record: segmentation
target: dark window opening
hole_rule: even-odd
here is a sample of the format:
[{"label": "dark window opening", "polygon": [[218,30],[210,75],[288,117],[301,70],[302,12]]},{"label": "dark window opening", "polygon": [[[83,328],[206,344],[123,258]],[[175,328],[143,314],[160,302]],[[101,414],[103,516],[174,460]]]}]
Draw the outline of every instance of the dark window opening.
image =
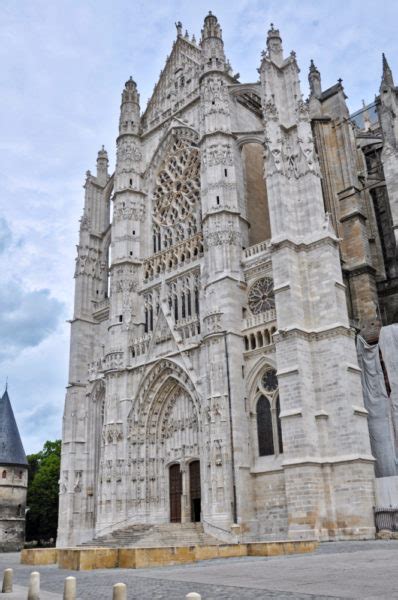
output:
[{"label": "dark window opening", "polygon": [[257,403],[257,422],[258,438],[259,456],[266,456],[274,454],[273,431],[272,426],[272,421],[270,401],[264,396],[261,395]]}]

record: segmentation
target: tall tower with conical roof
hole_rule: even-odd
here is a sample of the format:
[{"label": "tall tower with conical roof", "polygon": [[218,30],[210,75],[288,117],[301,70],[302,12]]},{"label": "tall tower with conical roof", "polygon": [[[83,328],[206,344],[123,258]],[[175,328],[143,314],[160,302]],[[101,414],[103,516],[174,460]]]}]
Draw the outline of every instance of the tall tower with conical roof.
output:
[{"label": "tall tower with conical roof", "polygon": [[28,476],[27,468],[28,464],[7,390],[7,388],[0,400],[0,551],[18,551],[23,547],[25,535],[25,512]]}]

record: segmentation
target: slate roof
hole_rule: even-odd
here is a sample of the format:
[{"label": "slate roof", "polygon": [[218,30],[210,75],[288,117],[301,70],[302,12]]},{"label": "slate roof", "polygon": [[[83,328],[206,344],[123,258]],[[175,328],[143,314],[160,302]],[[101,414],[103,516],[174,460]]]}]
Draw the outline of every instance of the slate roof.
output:
[{"label": "slate roof", "polygon": [[7,390],[6,390],[0,400],[0,465],[16,465],[27,466],[27,461],[26,457],[20,436],[8,394]]}]

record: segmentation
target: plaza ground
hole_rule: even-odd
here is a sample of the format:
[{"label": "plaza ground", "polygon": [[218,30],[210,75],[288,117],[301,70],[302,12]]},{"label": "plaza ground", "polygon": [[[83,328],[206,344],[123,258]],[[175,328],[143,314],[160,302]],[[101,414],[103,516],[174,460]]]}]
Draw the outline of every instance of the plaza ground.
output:
[{"label": "plaza ground", "polygon": [[[187,593],[194,591],[202,594],[202,600],[252,600],[256,599],[289,600],[319,600],[357,598],[362,600],[381,599],[389,600],[398,599],[398,541],[370,541],[366,542],[346,542],[324,543],[312,554],[280,556],[265,558],[248,557],[235,559],[220,559],[200,562],[190,565],[135,570],[115,569],[80,572],[61,570],[54,565],[36,567],[41,575],[41,590],[50,593],[41,595],[44,600],[61,597],[64,578],[71,574],[77,578],[77,597],[86,600],[112,599],[112,584],[123,581],[127,586],[127,600],[184,600]],[[12,567],[14,571],[14,581],[17,586],[27,586],[29,574],[35,567],[19,564],[19,554],[0,554],[0,569]],[[26,598],[24,591],[20,587],[14,597]]]}]

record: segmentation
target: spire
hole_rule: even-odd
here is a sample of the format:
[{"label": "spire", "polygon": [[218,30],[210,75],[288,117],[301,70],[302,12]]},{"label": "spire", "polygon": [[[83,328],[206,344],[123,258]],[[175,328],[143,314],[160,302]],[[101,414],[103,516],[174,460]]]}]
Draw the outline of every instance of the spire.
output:
[{"label": "spire", "polygon": [[6,385],[6,389],[0,401],[0,465],[16,465],[27,466],[27,461],[10,401]]},{"label": "spire", "polygon": [[125,87],[122,93],[121,111],[119,125],[119,134],[128,133],[133,133],[138,134],[140,117],[140,100],[136,83],[130,75],[129,80],[125,83]]},{"label": "spire", "polygon": [[275,62],[280,63],[283,59],[283,54],[282,41],[279,30],[274,28],[274,24],[271,22],[270,29],[268,32],[267,39],[267,47],[269,58]]},{"label": "spire", "polygon": [[383,84],[386,86],[390,87],[394,87],[394,83],[391,69],[389,65],[385,55],[383,51],[382,56],[383,73],[382,76],[382,86]]},{"label": "spire", "polygon": [[209,10],[209,14],[205,17],[201,40],[200,44],[203,52],[203,69],[206,71],[218,70],[225,71],[225,60],[224,47],[222,37],[222,32],[216,16]]},{"label": "spire", "polygon": [[97,179],[100,185],[105,185],[108,179],[108,163],[109,165],[108,156],[103,144],[102,147],[99,151],[97,158]]},{"label": "spire", "polygon": [[322,92],[321,83],[321,76],[319,71],[315,65],[313,60],[311,59],[308,78],[309,82],[311,96],[319,98]]}]

